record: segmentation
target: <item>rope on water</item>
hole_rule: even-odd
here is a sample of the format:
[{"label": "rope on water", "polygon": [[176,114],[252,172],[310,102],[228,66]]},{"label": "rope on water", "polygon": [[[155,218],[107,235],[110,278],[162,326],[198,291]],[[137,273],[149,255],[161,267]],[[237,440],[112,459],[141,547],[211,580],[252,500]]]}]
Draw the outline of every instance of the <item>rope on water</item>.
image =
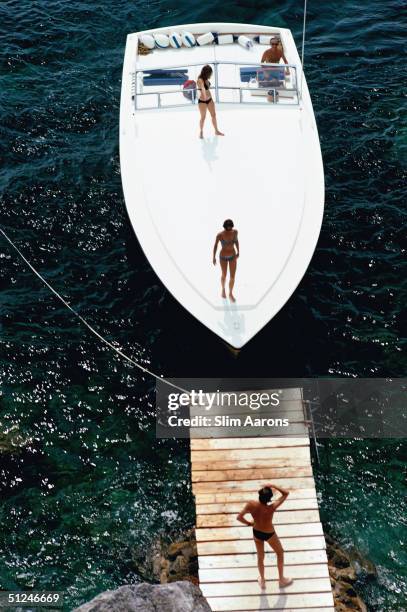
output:
[{"label": "rope on water", "polygon": [[303,80],[304,68],[305,46],[306,25],[307,11],[307,0],[304,0],[304,5],[303,26],[302,43],[301,64],[301,80],[300,85],[301,99],[302,97],[302,88]]},{"label": "rope on water", "polygon": [[120,349],[113,345],[110,341],[105,338],[93,327],[63,298],[33,266],[9,237],[4,230],[0,226],[0,232],[21,258],[31,270],[54,295],[100,340],[124,359],[139,369],[145,374],[150,376],[157,380],[185,393],[189,393],[188,391],[167,380],[161,375],[159,375],[150,370],[128,356]]}]

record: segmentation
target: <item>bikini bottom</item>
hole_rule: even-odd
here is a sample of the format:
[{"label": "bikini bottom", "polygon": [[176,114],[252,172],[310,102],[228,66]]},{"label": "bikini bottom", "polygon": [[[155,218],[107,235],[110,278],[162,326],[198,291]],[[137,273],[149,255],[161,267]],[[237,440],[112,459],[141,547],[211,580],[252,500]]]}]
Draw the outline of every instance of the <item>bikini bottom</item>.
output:
[{"label": "bikini bottom", "polygon": [[257,530],[253,528],[253,535],[256,539],[264,541],[268,541],[275,533],[274,531],[270,532],[265,532]]}]

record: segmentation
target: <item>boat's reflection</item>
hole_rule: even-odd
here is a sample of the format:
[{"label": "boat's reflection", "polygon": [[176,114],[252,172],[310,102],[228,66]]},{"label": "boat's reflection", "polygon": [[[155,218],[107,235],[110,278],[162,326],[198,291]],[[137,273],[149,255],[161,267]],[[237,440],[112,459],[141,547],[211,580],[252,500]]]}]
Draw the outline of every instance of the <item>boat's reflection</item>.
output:
[{"label": "boat's reflection", "polygon": [[245,331],[245,316],[243,312],[239,310],[238,305],[229,301],[228,299],[223,300],[224,306],[224,317],[223,322],[219,321],[219,326],[227,340],[233,346],[240,347],[243,343],[243,339]]},{"label": "boat's reflection", "polygon": [[205,139],[205,138],[201,140],[203,157],[208,166],[209,170],[212,171],[212,166],[213,162],[217,160],[218,158],[216,151],[218,143],[218,137],[215,136],[209,139]]}]

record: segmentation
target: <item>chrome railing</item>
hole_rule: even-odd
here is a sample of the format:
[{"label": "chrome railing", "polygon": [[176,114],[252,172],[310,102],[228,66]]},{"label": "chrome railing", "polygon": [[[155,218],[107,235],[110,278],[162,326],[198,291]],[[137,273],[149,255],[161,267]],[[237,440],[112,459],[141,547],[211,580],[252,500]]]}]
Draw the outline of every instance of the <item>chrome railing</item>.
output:
[{"label": "chrome railing", "polygon": [[[274,102],[279,102],[279,104],[285,104],[279,97],[279,93],[291,96],[293,100],[290,105],[299,105],[299,92],[297,84],[297,67],[292,64],[275,64],[269,63],[255,64],[247,62],[217,61],[208,63],[213,68],[214,76],[214,84],[212,88],[216,103],[259,103],[259,99],[253,100],[243,97],[243,92],[250,91],[254,97],[258,97],[255,93],[266,95],[269,102],[272,96]],[[202,67],[202,62],[165,66],[155,69],[138,69],[131,75],[134,86],[132,93],[135,109],[140,110],[155,108],[173,108],[198,103],[197,87],[185,89],[181,86],[177,89],[161,89],[150,91],[144,91],[144,88],[155,84],[152,82],[148,84],[144,84],[144,75],[149,76],[157,70],[164,71],[184,71],[186,80],[193,80],[197,79],[197,74],[191,74],[191,68]],[[243,85],[229,85],[220,83],[219,65],[232,65],[238,68],[245,67],[251,67],[256,73],[272,69],[284,72],[284,79],[281,79],[281,85],[277,86],[277,84],[261,85],[266,82],[250,79],[251,87]],[[183,99],[175,104],[163,104],[163,95],[182,94]],[[221,91],[239,91],[238,100],[222,100],[220,95]],[[156,101],[152,106],[140,103],[148,96],[153,96]],[[191,93],[190,98],[183,96],[186,92]],[[285,80],[288,73],[289,83]],[[287,84],[292,85],[287,88]]]}]

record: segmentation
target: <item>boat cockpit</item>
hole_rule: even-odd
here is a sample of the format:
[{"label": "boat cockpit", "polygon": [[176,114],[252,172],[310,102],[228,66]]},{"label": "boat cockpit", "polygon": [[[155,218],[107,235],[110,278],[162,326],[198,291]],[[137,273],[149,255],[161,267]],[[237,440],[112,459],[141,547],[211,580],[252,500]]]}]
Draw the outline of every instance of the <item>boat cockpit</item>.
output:
[{"label": "boat cockpit", "polygon": [[[194,36],[192,46],[179,48],[169,45],[164,48],[157,48],[157,38],[163,43],[163,35],[143,35],[138,41],[138,53],[133,76],[132,96],[135,110],[182,107],[194,105],[198,99],[196,84],[202,66],[206,64],[211,66],[213,73],[211,87],[215,101],[219,104],[252,104],[298,106],[300,99],[298,83],[297,66],[293,63],[261,63],[264,52],[268,49],[271,37],[277,38],[283,54],[288,58],[281,33],[258,36],[230,35],[229,45],[223,42],[219,43],[220,36],[209,44],[198,45]],[[148,49],[146,42],[154,47]]]}]

